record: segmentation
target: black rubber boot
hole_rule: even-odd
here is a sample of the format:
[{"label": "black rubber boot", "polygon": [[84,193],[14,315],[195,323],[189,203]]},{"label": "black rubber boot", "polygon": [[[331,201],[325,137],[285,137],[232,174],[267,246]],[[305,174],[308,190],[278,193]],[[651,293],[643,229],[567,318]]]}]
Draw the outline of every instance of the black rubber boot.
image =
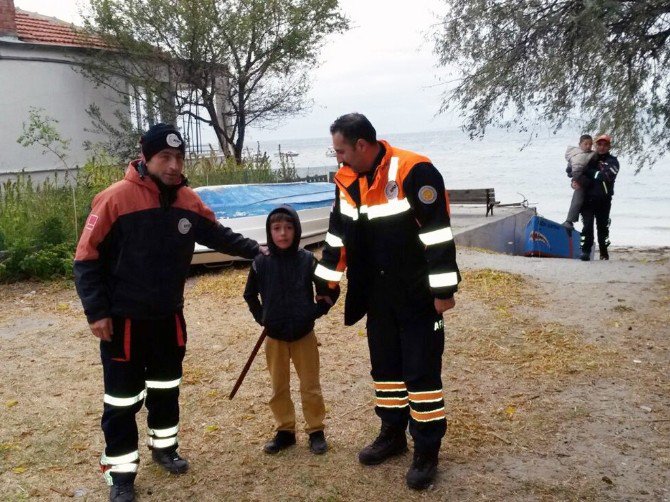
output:
[{"label": "black rubber boot", "polygon": [[406,475],[406,481],[409,488],[416,490],[422,490],[426,489],[432,485],[435,479],[437,473],[438,457],[438,453],[419,453],[415,451],[412,464]]},{"label": "black rubber boot", "polygon": [[328,446],[326,441],[325,436],[323,431],[316,431],[309,434],[309,443],[310,451],[315,454],[320,455],[326,453]]},{"label": "black rubber boot", "polygon": [[112,476],[113,484],[110,490],[109,498],[110,502],[135,502],[135,493],[134,486],[135,474],[115,473]]},{"label": "black rubber boot", "polygon": [[283,431],[281,430],[276,433],[275,437],[264,445],[264,452],[270,454],[275,454],[284,449],[288,448],[296,443],[295,433],[291,431]]},{"label": "black rubber boot", "polygon": [[377,438],[359,452],[359,462],[365,465],[377,465],[392,457],[403,453],[407,451],[407,441],[404,428],[400,428],[382,424],[381,430]]},{"label": "black rubber boot", "polygon": [[154,448],[152,451],[152,456],[153,460],[167,471],[173,474],[182,474],[188,472],[189,464],[187,460],[183,458],[177,453],[176,448],[166,448],[160,449]]}]

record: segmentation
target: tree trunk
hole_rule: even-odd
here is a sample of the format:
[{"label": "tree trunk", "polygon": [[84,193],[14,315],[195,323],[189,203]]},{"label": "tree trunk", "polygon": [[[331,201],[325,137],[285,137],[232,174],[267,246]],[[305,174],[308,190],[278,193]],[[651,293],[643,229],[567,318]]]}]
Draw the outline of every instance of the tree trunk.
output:
[{"label": "tree trunk", "polygon": [[244,144],[245,136],[245,132],[246,126],[244,122],[240,121],[238,132],[238,136],[236,141],[234,145],[234,155],[237,163],[240,164],[242,163],[242,153]]}]

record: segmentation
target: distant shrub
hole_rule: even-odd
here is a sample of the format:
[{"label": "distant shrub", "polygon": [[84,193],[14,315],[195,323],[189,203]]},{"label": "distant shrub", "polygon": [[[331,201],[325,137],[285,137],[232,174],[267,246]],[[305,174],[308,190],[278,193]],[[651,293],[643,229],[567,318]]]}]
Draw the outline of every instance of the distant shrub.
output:
[{"label": "distant shrub", "polygon": [[37,232],[33,240],[38,245],[56,245],[66,243],[68,239],[66,233],[64,224],[59,216],[51,216],[45,221],[36,226]]},{"label": "distant shrub", "polygon": [[[0,185],[0,266],[0,281],[6,282],[30,278],[47,279],[71,274],[73,256],[78,239],[89,212],[93,196],[124,177],[125,167],[115,163],[113,157],[97,151],[97,155],[77,171],[69,171],[40,183],[34,183],[30,175],[25,173]],[[280,170],[272,170],[270,158],[258,148],[256,152],[246,151],[242,164],[238,164],[231,158],[219,158],[212,152],[209,156],[187,159],[184,171],[192,187],[207,185],[255,183],[270,183],[280,181],[294,181],[296,174],[292,159],[283,158]]]},{"label": "distant shrub", "polygon": [[21,246],[14,247],[7,250],[5,258],[0,264],[0,282],[10,282],[31,278],[44,280],[72,275],[72,249],[70,244],[66,243],[60,244],[48,244],[41,248]]}]

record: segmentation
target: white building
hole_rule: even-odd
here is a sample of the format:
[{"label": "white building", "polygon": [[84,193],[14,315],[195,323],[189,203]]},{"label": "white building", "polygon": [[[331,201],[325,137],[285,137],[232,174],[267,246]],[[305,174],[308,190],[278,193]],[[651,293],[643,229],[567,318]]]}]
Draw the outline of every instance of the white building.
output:
[{"label": "white building", "polygon": [[[128,104],[127,98],[105,86],[97,86],[79,71],[79,63],[84,55],[92,49],[104,51],[106,46],[99,40],[84,36],[72,25],[54,18],[16,9],[13,0],[0,0],[0,182],[24,170],[38,179],[66,168],[54,154],[43,154],[40,146],[25,147],[16,142],[28,121],[30,108],[40,109],[42,115],[58,121],[56,128],[63,139],[70,140],[67,162],[70,167],[82,166],[90,155],[82,146],[85,141],[96,142],[106,139],[87,130],[93,129],[92,118],[85,112],[92,103],[98,106],[104,119],[113,124],[119,123],[113,112],[119,110],[133,121],[142,130],[149,125],[145,105],[140,99]],[[200,138],[212,135],[210,130],[201,131],[199,125],[190,123],[180,118],[177,123],[194,142],[205,142]]]},{"label": "white building", "polygon": [[76,62],[85,50],[100,44],[94,40],[86,40],[69,24],[55,19],[16,9],[12,0],[0,0],[0,132],[0,181],[23,170],[32,173],[38,178],[47,173],[66,168],[54,154],[43,154],[40,146],[24,147],[16,141],[23,132],[23,125],[28,122],[31,107],[43,110],[41,114],[58,121],[57,130],[62,138],[70,140],[67,162],[71,167],[83,165],[89,154],[83,147],[84,140],[97,141],[103,139],[85,130],[92,128],[92,122],[85,110],[93,103],[99,107],[105,119],[115,123],[114,110],[125,108],[124,113],[129,113],[128,107],[123,105],[123,98],[105,87],[97,87],[77,70]]}]

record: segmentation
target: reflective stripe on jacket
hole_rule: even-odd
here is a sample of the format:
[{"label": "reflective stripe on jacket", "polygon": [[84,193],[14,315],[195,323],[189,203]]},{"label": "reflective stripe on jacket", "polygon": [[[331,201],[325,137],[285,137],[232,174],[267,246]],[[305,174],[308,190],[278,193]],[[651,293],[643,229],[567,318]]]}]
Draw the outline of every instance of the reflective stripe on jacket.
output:
[{"label": "reflective stripe on jacket", "polygon": [[395,148],[381,140],[385,153],[369,186],[367,177],[356,173],[348,166],[341,167],[335,176],[336,194],[322,259],[315,271],[317,278],[328,283],[333,289],[347,269],[348,286],[345,307],[345,324],[352,325],[367,313],[368,287],[376,274],[385,274],[397,281],[398,289],[403,289],[401,300],[410,308],[417,304],[424,305],[435,297],[448,298],[455,293],[460,280],[443,179],[428,158],[415,153]]}]

